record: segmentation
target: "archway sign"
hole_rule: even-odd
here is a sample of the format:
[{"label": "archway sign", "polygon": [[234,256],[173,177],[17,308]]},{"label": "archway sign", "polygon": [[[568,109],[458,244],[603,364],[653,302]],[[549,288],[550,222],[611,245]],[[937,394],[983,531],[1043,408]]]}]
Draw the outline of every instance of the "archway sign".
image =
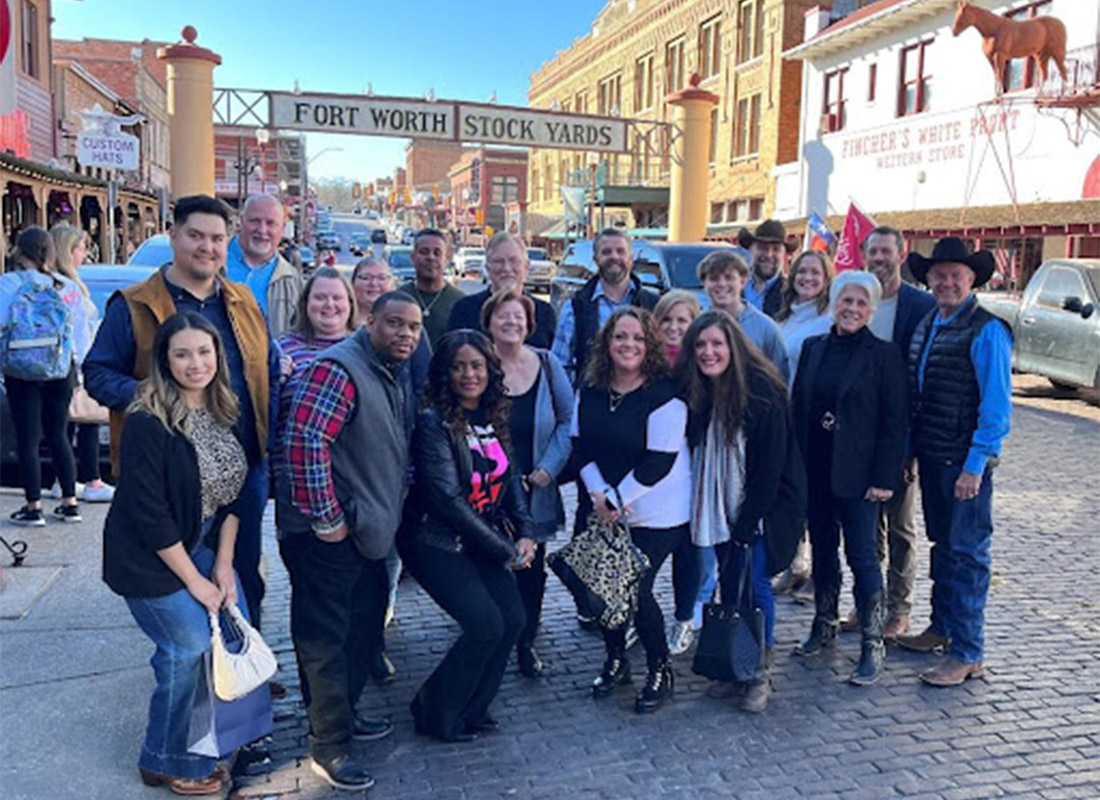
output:
[{"label": "archway sign", "polygon": [[[619,118],[536,110],[530,108],[417,98],[218,89],[215,93],[215,123],[223,125],[255,126],[286,130],[398,137],[615,153],[630,152],[628,132],[634,121]],[[659,124],[646,121],[647,128]]]}]

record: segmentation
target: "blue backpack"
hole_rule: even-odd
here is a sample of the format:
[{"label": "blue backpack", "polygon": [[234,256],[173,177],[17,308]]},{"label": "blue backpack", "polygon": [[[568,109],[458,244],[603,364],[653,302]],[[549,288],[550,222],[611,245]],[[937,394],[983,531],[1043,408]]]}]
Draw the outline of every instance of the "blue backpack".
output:
[{"label": "blue backpack", "polygon": [[0,335],[0,371],[16,378],[35,381],[64,379],[70,374],[74,358],[72,309],[64,302],[60,289],[51,281],[44,283],[29,277],[17,290],[11,303],[8,322]]}]

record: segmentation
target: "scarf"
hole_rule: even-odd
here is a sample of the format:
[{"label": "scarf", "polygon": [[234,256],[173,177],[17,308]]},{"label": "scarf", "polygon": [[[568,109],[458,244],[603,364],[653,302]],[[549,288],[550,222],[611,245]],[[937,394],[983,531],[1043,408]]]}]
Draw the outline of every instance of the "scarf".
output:
[{"label": "scarf", "polygon": [[732,447],[727,441],[721,422],[713,415],[702,440],[692,453],[691,459],[693,490],[691,529],[693,544],[700,546],[711,546],[729,541],[731,524],[737,518],[743,498],[745,471],[745,443],[743,431],[739,430]]}]

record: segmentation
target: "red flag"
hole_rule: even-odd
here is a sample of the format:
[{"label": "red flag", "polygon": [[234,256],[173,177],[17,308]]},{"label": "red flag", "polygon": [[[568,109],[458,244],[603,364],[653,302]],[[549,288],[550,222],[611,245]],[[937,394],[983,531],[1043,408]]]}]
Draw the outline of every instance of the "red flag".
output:
[{"label": "red flag", "polygon": [[862,243],[876,226],[875,222],[858,208],[855,203],[851,203],[848,210],[834,262],[834,270],[838,273],[847,269],[863,269],[863,260],[861,248]]}]

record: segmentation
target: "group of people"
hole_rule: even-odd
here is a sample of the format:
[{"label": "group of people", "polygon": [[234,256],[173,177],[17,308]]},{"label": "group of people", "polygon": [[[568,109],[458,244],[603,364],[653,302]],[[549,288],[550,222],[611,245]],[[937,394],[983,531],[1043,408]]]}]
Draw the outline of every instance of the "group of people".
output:
[{"label": "group of people", "polygon": [[[744,237],[751,266],[731,248],[715,248],[697,267],[706,298],[676,290],[658,298],[633,275],[632,241],[618,229],[605,230],[593,243],[597,273],[558,310],[521,292],[528,265],[523,239],[502,231],[486,244],[489,289],[466,297],[442,280],[450,243],[440,230],[422,229],[413,241],[414,280],[396,289],[386,263],[368,256],[357,264],[349,282],[331,267],[296,280],[278,254],[282,209],[254,197],[242,209],[239,235],[231,238],[229,210],[213,197],[194,196],[176,202],[172,262],[110,300],[94,343],[73,353],[92,396],[111,409],[117,490],[104,533],[104,576],[154,643],[156,684],[139,764],[143,780],[191,795],[221,790],[228,778],[212,758],[187,752],[189,712],[209,645],[208,613],[235,602],[260,626],[260,518],[272,477],[280,551],[292,583],[291,628],[309,726],[311,768],[334,787],[361,791],[374,783],[350,743],[390,735],[392,720],[363,716],[355,708],[366,683],[393,680],[384,634],[404,568],[462,630],[410,703],[417,733],[445,741],[467,741],[499,727],[490,710],[513,652],[521,674],[536,679],[545,668],[535,647],[545,590],[547,542],[568,524],[559,486],[578,481],[577,532],[591,520],[624,524],[647,562],[632,626],[646,651],[646,676],[634,702],[639,713],[657,711],[675,692],[672,658],[689,649],[705,601],[763,614],[765,667],[750,684],[715,683],[707,692],[759,713],[768,704],[776,611],[772,578],[789,567],[808,528],[800,558],[812,562],[816,615],[796,654],[810,656],[833,644],[839,627],[840,536],[853,574],[862,652],[850,682],[869,685],[882,675],[886,640],[946,656],[920,677],[935,686],[957,685],[982,673],[982,621],[990,567],[992,471],[1009,424],[1010,333],[978,305],[972,291],[992,273],[992,258],[951,238],[939,242],[929,258],[911,253],[908,267],[932,294],[901,282],[905,243],[897,231],[878,227],[863,244],[868,269],[833,276],[827,254],[805,252],[792,262],[781,223],[768,221]],[[916,560],[917,472],[932,551],[932,624],[907,637]],[[590,690],[601,699],[631,681],[628,629],[603,629],[606,659]],[[667,628],[653,584],[668,557],[673,560],[674,620]],[[54,271],[34,260],[20,237],[18,255],[49,279]],[[591,610],[578,605],[578,620],[591,625]]]}]

